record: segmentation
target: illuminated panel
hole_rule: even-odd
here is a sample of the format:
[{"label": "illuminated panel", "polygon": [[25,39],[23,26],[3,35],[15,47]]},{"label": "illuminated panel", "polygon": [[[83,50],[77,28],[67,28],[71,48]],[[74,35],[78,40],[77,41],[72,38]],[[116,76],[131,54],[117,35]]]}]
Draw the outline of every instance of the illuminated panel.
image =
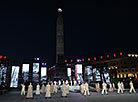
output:
[{"label": "illuminated panel", "polygon": [[22,66],[22,70],[23,82],[26,82],[28,80],[29,76],[29,64],[23,64]]},{"label": "illuminated panel", "polygon": [[39,63],[33,63],[33,82],[39,82]]},{"label": "illuminated panel", "polygon": [[5,86],[6,84],[6,77],[7,67],[4,66],[4,64],[1,64],[0,67],[0,85],[1,85]]},{"label": "illuminated panel", "polygon": [[67,74],[69,78],[71,75],[71,68],[67,68]]},{"label": "illuminated panel", "polygon": [[41,81],[45,81],[46,83],[47,75],[47,67],[41,67]]},{"label": "illuminated panel", "polygon": [[79,80],[83,81],[82,76],[82,64],[76,64],[75,67],[75,76],[77,80]]},{"label": "illuminated panel", "polygon": [[92,66],[86,66],[85,69],[85,73],[87,76],[87,78],[88,82],[93,81],[93,75],[92,70]]},{"label": "illuminated panel", "polygon": [[19,66],[12,66],[11,81],[10,86],[10,87],[14,87],[14,88],[18,87],[18,78],[19,70]]},{"label": "illuminated panel", "polygon": [[109,72],[108,68],[104,67],[103,70],[105,80],[108,85],[110,83],[110,79]]},{"label": "illuminated panel", "polygon": [[95,81],[101,81],[100,72],[97,68],[94,68],[93,70],[94,78],[95,76]]}]

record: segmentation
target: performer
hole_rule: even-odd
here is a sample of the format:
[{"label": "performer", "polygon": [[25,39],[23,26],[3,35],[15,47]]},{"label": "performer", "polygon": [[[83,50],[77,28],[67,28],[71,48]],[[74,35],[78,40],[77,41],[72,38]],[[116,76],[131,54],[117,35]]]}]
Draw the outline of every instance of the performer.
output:
[{"label": "performer", "polygon": [[40,87],[39,82],[36,87],[36,95],[40,95]]},{"label": "performer", "polygon": [[57,93],[58,88],[55,82],[54,85],[54,93],[58,94]]},{"label": "performer", "polygon": [[89,86],[87,82],[86,81],[84,87],[85,85],[84,94],[86,97],[86,93],[90,96],[89,90]]},{"label": "performer", "polygon": [[67,97],[66,88],[65,82],[64,84],[63,82],[62,89],[62,97]]},{"label": "performer", "polygon": [[51,98],[50,85],[48,81],[48,84],[46,86],[46,91],[45,98]]},{"label": "performer", "polygon": [[121,87],[124,92],[125,88],[124,90],[124,84],[122,80],[121,85]]},{"label": "performer", "polygon": [[27,94],[26,98],[33,98],[33,87],[31,82],[30,85],[29,84]]},{"label": "performer", "polygon": [[113,92],[115,89],[115,85],[116,84],[112,83],[113,88]]},{"label": "performer", "polygon": [[136,93],[136,92],[134,88],[132,80],[131,80],[129,84],[130,86],[130,91],[129,91],[131,95],[132,91],[135,93]]},{"label": "performer", "polygon": [[107,89],[107,85],[103,80],[102,87],[102,93],[101,94],[103,95],[105,91],[106,95],[108,94]]},{"label": "performer", "polygon": [[67,84],[66,87],[66,93],[69,94],[69,84]]},{"label": "performer", "polygon": [[100,92],[100,87],[99,82],[95,84],[96,87],[96,91],[99,92]]},{"label": "performer", "polygon": [[25,86],[26,85],[22,84],[21,95],[25,95]]},{"label": "performer", "polygon": [[52,81],[50,88],[51,95],[52,94],[54,94],[54,86]]},{"label": "performer", "polygon": [[45,86],[46,85],[42,84],[41,91],[41,93],[45,93]]},{"label": "performer", "polygon": [[112,92],[113,92],[113,88],[111,82],[109,85],[109,91]]},{"label": "performer", "polygon": [[83,82],[80,87],[81,87],[81,94],[84,94],[85,87]]},{"label": "performer", "polygon": [[118,81],[118,85],[117,83],[118,87],[118,89],[117,93],[119,94],[121,90],[121,93],[123,93],[123,89],[122,89],[120,81]]}]

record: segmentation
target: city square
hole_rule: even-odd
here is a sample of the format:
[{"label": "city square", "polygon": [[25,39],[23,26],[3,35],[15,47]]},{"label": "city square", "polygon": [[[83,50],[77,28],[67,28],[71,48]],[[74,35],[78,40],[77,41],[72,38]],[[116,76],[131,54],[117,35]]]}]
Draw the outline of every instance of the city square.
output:
[{"label": "city square", "polygon": [[62,0],[55,0],[54,3],[50,1],[46,3],[36,2],[21,3],[17,4],[12,2],[5,5],[1,4],[0,21],[0,34],[1,39],[0,48],[0,102],[72,102],[138,102],[138,56],[137,37],[134,35],[138,33],[136,28],[137,18],[132,9],[128,8],[128,2],[118,2],[94,1],[91,3],[67,3]]}]

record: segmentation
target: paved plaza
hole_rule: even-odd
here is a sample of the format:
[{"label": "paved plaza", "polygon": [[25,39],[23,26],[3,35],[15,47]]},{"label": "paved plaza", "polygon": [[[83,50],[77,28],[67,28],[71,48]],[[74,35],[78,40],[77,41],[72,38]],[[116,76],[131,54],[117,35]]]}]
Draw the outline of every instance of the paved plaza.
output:
[{"label": "paved plaza", "polygon": [[71,92],[70,93],[67,98],[61,98],[61,94],[60,92],[57,94],[53,95],[51,99],[45,99],[45,94],[42,94],[39,96],[34,95],[34,99],[26,99],[26,97],[20,95],[20,91],[11,91],[5,94],[1,95],[0,96],[0,102],[138,102],[138,93],[134,94],[129,94],[128,91],[123,94],[117,94],[116,92],[112,92],[107,95],[102,95],[99,93],[95,92],[91,92],[91,96],[84,96],[79,93],[75,93]]}]

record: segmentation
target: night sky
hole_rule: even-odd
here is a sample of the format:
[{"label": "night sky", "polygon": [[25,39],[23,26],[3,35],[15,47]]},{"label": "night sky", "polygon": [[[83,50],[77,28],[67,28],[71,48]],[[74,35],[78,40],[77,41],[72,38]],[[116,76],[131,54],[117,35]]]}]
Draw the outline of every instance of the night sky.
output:
[{"label": "night sky", "polygon": [[138,33],[138,16],[137,14],[138,8],[135,8],[137,3],[131,3],[126,0],[124,1],[119,0],[114,2],[110,0],[106,2],[103,0],[92,0],[92,3],[86,2],[65,2],[65,0],[54,0],[51,2],[38,2],[40,1],[34,2],[35,1],[29,2],[9,2],[4,4],[0,3],[0,55],[6,55],[9,59],[14,60],[32,59],[37,56],[41,58],[49,64],[47,65],[54,65],[56,60],[55,58],[56,52],[56,22],[58,14],[57,10],[60,6],[63,11],[62,15],[63,15],[64,24],[65,46],[65,59],[85,58],[89,57],[93,58],[95,56],[102,56],[100,55],[106,56],[106,54],[119,53],[120,51],[124,53],[137,53],[138,49],[138,37],[136,36]]}]

